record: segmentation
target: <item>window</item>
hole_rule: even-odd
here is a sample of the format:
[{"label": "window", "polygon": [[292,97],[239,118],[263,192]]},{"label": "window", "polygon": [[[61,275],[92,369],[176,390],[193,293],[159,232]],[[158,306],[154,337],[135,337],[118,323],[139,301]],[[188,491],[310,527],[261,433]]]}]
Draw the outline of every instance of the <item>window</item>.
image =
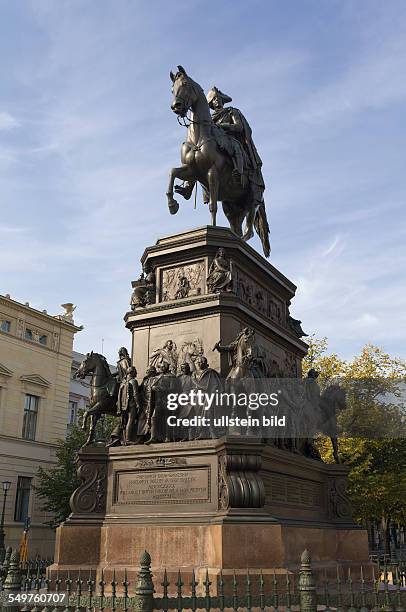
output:
[{"label": "window", "polygon": [[0,323],[0,329],[5,332],[10,332],[11,326],[11,322],[7,320],[1,320]]},{"label": "window", "polygon": [[14,520],[20,522],[24,522],[28,518],[29,506],[30,493],[31,485],[32,478],[28,477],[19,476],[17,484],[17,491],[15,509]]},{"label": "window", "polygon": [[68,425],[71,426],[77,422],[77,416],[78,402],[74,401],[69,401],[69,406]]},{"label": "window", "polygon": [[43,345],[46,345],[47,343],[47,337],[46,335],[43,335],[39,336],[39,343]]},{"label": "window", "polygon": [[34,339],[33,338],[33,334],[31,329],[26,328],[25,331],[24,335],[25,339],[30,340]]},{"label": "window", "polygon": [[39,399],[37,396],[26,394],[25,399],[23,425],[22,438],[30,440],[35,440],[36,429]]}]

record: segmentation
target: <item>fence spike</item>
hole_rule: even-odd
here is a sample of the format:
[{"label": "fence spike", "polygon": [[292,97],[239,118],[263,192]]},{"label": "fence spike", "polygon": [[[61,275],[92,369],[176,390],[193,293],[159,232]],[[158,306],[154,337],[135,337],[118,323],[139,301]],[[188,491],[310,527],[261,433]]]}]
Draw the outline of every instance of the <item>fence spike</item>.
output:
[{"label": "fence spike", "polygon": [[204,583],[205,589],[206,607],[206,611],[209,612],[211,608],[211,600],[210,587],[212,583],[211,583],[209,579],[208,568],[206,568],[206,574]]},{"label": "fence spike", "polygon": [[337,575],[336,579],[337,589],[337,612],[344,612],[342,594],[342,592],[340,574],[340,569],[338,564],[337,563],[336,570],[336,575]]},{"label": "fence spike", "polygon": [[87,585],[88,589],[87,588],[88,595],[88,599],[87,612],[92,612],[93,607],[93,603],[94,585],[95,583],[92,578],[92,571],[93,570],[89,569],[89,576],[87,581]]},{"label": "fence spike", "polygon": [[351,573],[351,569],[349,566],[348,571],[348,588],[350,600],[350,605],[347,611],[348,612],[357,612],[356,608],[355,607],[355,600],[354,596],[353,587],[352,588],[353,583]]},{"label": "fence spike", "polygon": [[[29,564],[27,561],[26,566],[26,573],[24,577],[23,575],[22,582],[22,588],[23,592],[28,593],[31,589],[31,578],[30,569],[31,569]],[[28,602],[26,601],[24,606],[25,607],[21,608],[20,612],[29,612],[30,609],[28,605]],[[52,611],[55,612],[55,610]]]},{"label": "fence spike", "polygon": [[246,582],[246,608],[247,612],[251,612],[252,604],[251,584],[251,580],[249,572],[249,570],[247,567]]},{"label": "fence spike", "polygon": [[233,612],[238,612],[238,588],[237,579],[236,577],[235,570],[233,570],[232,592],[233,604]]},{"label": "fence spike", "polygon": [[278,587],[275,570],[273,571],[272,582],[272,591],[273,603],[273,607],[276,612],[278,611],[279,600]]},{"label": "fence spike", "polygon": [[331,612],[330,601],[329,583],[328,580],[327,570],[325,570],[324,575],[324,585],[325,607],[326,605],[324,612]]},{"label": "fence spike", "polygon": [[105,583],[106,585],[104,578],[104,570],[102,567],[101,571],[100,580],[98,584],[99,588],[99,593],[98,597],[99,601],[99,611],[102,612],[104,611],[105,598],[104,597]]},{"label": "fence spike", "polygon": [[192,570],[192,577],[190,585],[191,587],[191,608],[192,612],[195,612],[197,608],[197,604],[196,589],[198,583],[196,580],[194,567]]},{"label": "fence spike", "polygon": [[218,586],[219,600],[219,604],[220,612],[224,612],[225,606],[224,582],[222,571],[222,569],[220,569],[219,579]]},{"label": "fence spike", "polygon": [[66,605],[63,612],[70,612],[70,607],[69,607],[72,588],[72,580],[70,577],[70,571],[69,569],[67,573],[67,577],[65,580],[65,590],[67,595],[66,596]]},{"label": "fence spike", "polygon": [[76,594],[76,605],[75,612],[81,612],[81,601],[82,589],[83,581],[81,578],[81,572],[80,567],[78,571],[78,576],[76,580],[76,587],[77,585]]},{"label": "fence spike", "polygon": [[380,611],[379,598],[379,578],[376,577],[375,572],[375,568],[373,564],[372,569],[372,574],[373,592],[374,606],[372,610],[372,612],[378,612]]},{"label": "fence spike", "polygon": [[[46,594],[49,594],[51,589],[50,590],[51,583],[50,585],[51,581],[46,575],[44,581]],[[51,612],[51,610],[49,606],[48,605],[48,601],[47,601],[41,612]]]},{"label": "fence spike", "polygon": [[[41,586],[41,576],[40,563],[37,557],[36,562],[36,572],[34,582],[34,589],[37,594],[39,594]],[[40,612],[41,607],[35,604],[33,608],[31,608],[31,612]]]},{"label": "fence spike", "polygon": [[177,582],[176,580],[177,594],[177,598],[178,612],[182,612],[183,605],[182,596],[182,587],[184,584],[182,580],[180,569],[178,569]]},{"label": "fence spike", "polygon": [[391,604],[389,590],[389,584],[388,573],[387,569],[386,558],[385,557],[384,572],[384,601],[383,612],[393,612],[393,608]]},{"label": "fence spike", "polygon": [[298,586],[301,612],[317,612],[316,589],[314,576],[312,571],[310,551],[306,550],[301,554],[301,563],[299,571],[299,581]]},{"label": "fence spike", "polygon": [[112,595],[112,602],[111,611],[114,612],[116,611],[116,589],[117,585],[116,576],[116,571],[114,567],[113,570],[113,574],[111,583]]},{"label": "fence spike", "polygon": [[145,550],[140,559],[140,569],[138,573],[138,577],[135,590],[135,608],[140,612],[153,612],[153,598],[154,588],[151,571],[151,558],[148,552]]},{"label": "fence spike", "polygon": [[399,572],[399,568],[396,568],[397,579],[396,592],[396,612],[405,612],[405,608],[402,604],[402,599],[401,580]]},{"label": "fence spike", "polygon": [[265,583],[263,575],[262,569],[260,570],[259,583],[259,598],[260,608],[261,612],[265,612]]},{"label": "fence spike", "polygon": [[124,598],[123,605],[123,612],[127,612],[128,610],[128,589],[129,585],[128,580],[127,568],[125,568],[124,573],[124,579],[122,583],[124,590],[123,594]]},{"label": "fence spike", "polygon": [[168,612],[169,607],[168,600],[168,587],[170,583],[169,583],[167,575],[167,571],[165,567],[163,582],[162,581],[161,585],[163,588],[163,612]]}]

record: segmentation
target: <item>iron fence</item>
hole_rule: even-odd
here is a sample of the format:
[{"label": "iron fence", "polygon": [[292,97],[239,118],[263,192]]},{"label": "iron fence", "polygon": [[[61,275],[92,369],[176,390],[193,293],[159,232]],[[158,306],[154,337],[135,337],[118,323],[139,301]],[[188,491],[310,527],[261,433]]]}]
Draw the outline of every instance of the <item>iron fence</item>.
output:
[{"label": "iron fence", "polygon": [[[61,578],[58,573],[50,579],[44,572],[45,563],[37,563],[36,567],[20,567],[18,551],[8,552],[7,574],[0,586],[0,599],[3,603],[3,612],[19,609],[23,612],[100,612],[135,611],[140,612],[198,610],[260,612],[315,612],[319,609],[328,612],[406,612],[406,568],[398,564],[391,576],[386,567],[373,566],[366,568],[349,569],[345,576],[338,566],[334,576],[316,576],[308,550],[302,554],[298,572],[270,573],[249,569],[243,574],[237,572],[225,573],[221,572],[214,579],[207,569],[203,578],[199,582],[194,570],[188,579],[179,571],[175,580],[170,581],[166,569],[161,582],[154,584],[151,568],[151,558],[147,551],[142,555],[136,580],[132,584],[128,579],[127,569],[119,578],[114,569],[110,580],[106,580],[103,570],[98,576],[95,570],[79,571],[74,578],[68,573]],[[13,594],[14,604],[10,607],[8,594]],[[61,599],[50,597],[46,595],[60,595]]]}]

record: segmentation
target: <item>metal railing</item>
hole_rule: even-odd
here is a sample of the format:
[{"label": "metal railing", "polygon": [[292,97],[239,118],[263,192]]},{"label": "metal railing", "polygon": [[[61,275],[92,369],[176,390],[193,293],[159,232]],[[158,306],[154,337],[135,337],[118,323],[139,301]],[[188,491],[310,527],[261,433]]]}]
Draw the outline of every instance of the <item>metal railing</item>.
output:
[{"label": "metal railing", "polygon": [[[139,570],[135,582],[130,583],[126,569],[119,578],[114,569],[110,580],[105,580],[105,571],[97,575],[96,570],[79,570],[73,579],[68,571],[61,579],[57,571],[50,579],[41,569],[44,565],[38,564],[35,573],[20,567],[18,550],[11,553],[8,549],[8,563],[7,574],[0,587],[0,597],[3,602],[3,611],[16,610],[16,602],[13,608],[9,607],[7,599],[8,594],[19,594],[17,609],[23,612],[55,612],[128,611],[146,612],[176,610],[180,612],[184,610],[218,610],[222,612],[226,610],[251,612],[254,608],[261,612],[268,610],[275,612],[314,612],[318,610],[344,612],[406,612],[406,568],[399,565],[392,576],[375,566],[349,570],[345,577],[339,566],[334,576],[316,574],[312,566],[309,551],[303,551],[298,572],[270,573],[252,569],[243,573],[225,572],[210,578],[208,569],[199,582],[193,570],[187,581],[179,570],[175,580],[169,582],[168,571],[164,570],[162,583],[154,584],[149,553],[145,551],[141,557]],[[46,597],[52,595],[63,595],[63,607],[61,601]]]}]

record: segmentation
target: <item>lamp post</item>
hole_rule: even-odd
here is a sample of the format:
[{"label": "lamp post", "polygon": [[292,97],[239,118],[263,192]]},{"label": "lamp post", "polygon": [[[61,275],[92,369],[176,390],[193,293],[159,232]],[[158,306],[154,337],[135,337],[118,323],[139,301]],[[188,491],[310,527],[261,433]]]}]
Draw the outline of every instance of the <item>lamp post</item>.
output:
[{"label": "lamp post", "polygon": [[6,502],[8,492],[11,486],[11,482],[7,481],[2,481],[3,495],[3,502],[1,518],[0,523],[0,563],[3,563],[5,555],[5,547],[4,542],[5,538],[4,525],[4,521]]}]

